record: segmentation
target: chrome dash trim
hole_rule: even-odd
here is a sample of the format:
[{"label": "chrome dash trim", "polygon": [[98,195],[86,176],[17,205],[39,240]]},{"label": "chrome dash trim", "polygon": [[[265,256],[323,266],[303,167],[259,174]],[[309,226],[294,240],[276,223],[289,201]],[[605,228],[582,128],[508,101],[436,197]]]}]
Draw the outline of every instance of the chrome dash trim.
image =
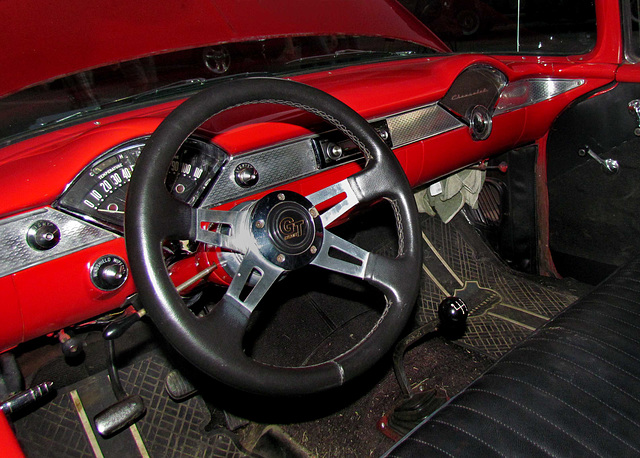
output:
[{"label": "chrome dash trim", "polygon": [[393,115],[387,118],[387,123],[394,148],[404,146],[464,126],[464,124],[436,103],[430,105],[396,115]]},{"label": "chrome dash trim", "polygon": [[[0,278],[8,275],[101,243],[118,238],[115,234],[95,226],[65,213],[47,207],[5,219],[0,222]],[[26,236],[28,228],[38,220],[48,220],[55,224],[60,230],[60,241],[55,247],[44,251],[39,251],[30,247],[27,242]]]},{"label": "chrome dash trim", "polygon": [[[200,206],[210,208],[220,204],[243,196],[252,194],[310,175],[319,169],[311,138],[267,148],[252,152],[231,157],[224,166],[215,184]],[[249,188],[242,188],[235,181],[235,170],[238,165],[243,163],[248,163],[255,167],[259,175],[257,184]]]},{"label": "chrome dash trim", "polygon": [[584,84],[585,80],[581,79],[543,78],[527,78],[510,83],[503,89],[494,112],[494,116],[538,103],[552,98],[576,88]]}]

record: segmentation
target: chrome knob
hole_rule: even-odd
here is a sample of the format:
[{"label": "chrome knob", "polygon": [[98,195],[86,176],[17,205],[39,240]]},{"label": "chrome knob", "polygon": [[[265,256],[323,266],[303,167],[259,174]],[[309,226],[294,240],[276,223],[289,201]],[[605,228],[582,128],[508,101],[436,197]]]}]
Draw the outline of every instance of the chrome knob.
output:
[{"label": "chrome knob", "polygon": [[60,230],[53,222],[46,220],[39,220],[34,223],[28,228],[26,236],[27,242],[30,247],[36,250],[43,251],[54,248],[60,242]]},{"label": "chrome knob", "polygon": [[252,164],[248,163],[240,163],[236,168],[234,172],[234,178],[236,183],[241,187],[246,188],[254,186],[259,181],[259,175],[257,170]]},{"label": "chrome knob", "polygon": [[90,270],[91,281],[98,289],[105,291],[112,291],[122,286],[126,281],[128,274],[128,269],[124,260],[118,256],[112,255],[107,255],[100,258],[93,264]]}]

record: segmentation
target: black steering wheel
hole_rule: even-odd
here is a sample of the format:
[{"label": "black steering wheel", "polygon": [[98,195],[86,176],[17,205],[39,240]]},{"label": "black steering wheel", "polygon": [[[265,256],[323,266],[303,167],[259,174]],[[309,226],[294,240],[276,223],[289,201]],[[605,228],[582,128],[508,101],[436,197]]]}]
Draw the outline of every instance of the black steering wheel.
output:
[{"label": "black steering wheel", "polygon": [[[125,222],[125,238],[131,270],[142,304],[161,333],[186,359],[208,375],[230,386],[253,393],[271,395],[293,395],[308,394],[338,387],[371,367],[391,348],[410,317],[418,293],[421,252],[417,211],[409,183],[394,154],[365,120],[346,105],[322,91],[300,83],[275,78],[253,78],[222,83],[199,93],[183,103],[165,119],[149,139],[137,162],[128,191]],[[209,118],[232,107],[252,104],[276,104],[299,108],[322,118],[340,130],[360,147],[366,158],[364,170],[306,197],[290,191],[275,192],[231,212],[192,207],[175,199],[165,186],[165,178],[173,157],[187,137]],[[356,346],[329,361],[305,367],[277,367],[261,363],[247,356],[243,349],[243,337],[253,310],[273,284],[285,274],[310,264],[362,279],[381,291],[386,299],[386,307],[376,325]],[[194,240],[243,254],[242,260],[226,293],[217,305],[204,317],[197,317],[187,308],[168,275],[161,246],[165,240]],[[388,200],[393,208],[398,232],[398,255],[392,258],[368,252],[328,231],[326,226],[358,204],[371,204],[382,199]],[[320,215],[315,206],[338,196],[347,196]],[[227,231],[208,230],[210,223],[225,226]],[[251,290],[249,279],[260,278]]]}]

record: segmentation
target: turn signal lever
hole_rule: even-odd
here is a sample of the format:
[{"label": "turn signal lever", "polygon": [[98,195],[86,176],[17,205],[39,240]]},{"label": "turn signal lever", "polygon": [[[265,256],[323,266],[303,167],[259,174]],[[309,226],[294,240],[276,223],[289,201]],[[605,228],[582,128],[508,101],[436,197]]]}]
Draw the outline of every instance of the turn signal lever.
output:
[{"label": "turn signal lever", "polygon": [[466,323],[469,313],[467,305],[460,297],[446,297],[438,307],[438,319],[434,319],[409,334],[396,345],[393,356],[394,371],[401,389],[407,399],[400,403],[388,417],[383,417],[378,426],[385,435],[396,440],[408,432],[445,402],[444,398],[437,397],[436,389],[417,393],[413,393],[405,371],[404,362],[404,356],[408,348],[424,339],[442,335],[448,338],[460,338],[466,330]]},{"label": "turn signal lever", "polygon": [[136,322],[146,314],[145,310],[143,309],[126,314],[125,315],[115,320],[105,327],[103,334],[103,338],[108,341],[112,341],[120,337]]},{"label": "turn signal lever", "polygon": [[0,409],[5,415],[9,415],[37,403],[41,399],[49,395],[53,388],[53,382],[44,382],[32,388],[23,391],[8,398],[0,403]]}]

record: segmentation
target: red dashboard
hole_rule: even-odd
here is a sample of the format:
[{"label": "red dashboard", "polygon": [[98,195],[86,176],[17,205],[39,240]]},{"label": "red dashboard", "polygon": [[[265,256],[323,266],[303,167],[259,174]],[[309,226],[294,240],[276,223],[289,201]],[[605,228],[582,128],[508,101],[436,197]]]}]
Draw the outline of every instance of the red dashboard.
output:
[{"label": "red dashboard", "polygon": [[[545,135],[554,119],[572,101],[613,81],[615,68],[601,67],[589,77],[587,69],[560,63],[554,66],[543,66],[534,61],[505,64],[493,58],[466,55],[440,57],[374,64],[309,74],[292,79],[320,88],[346,103],[371,122],[384,124],[391,136],[391,145],[413,187],[418,187],[457,170],[518,146],[536,141]],[[20,221],[26,218],[31,223],[41,210],[62,219],[70,218],[82,226],[85,242],[57,255],[31,259],[0,275],[0,299],[3,305],[3,319],[0,323],[0,351],[25,341],[92,318],[121,306],[136,291],[132,279],[128,278],[115,290],[100,289],[90,277],[96,261],[105,256],[116,256],[128,262],[121,227],[104,224],[59,206],[60,197],[71,191],[79,176],[106,153],[132,140],[147,137],[180,101],[178,100],[92,120],[15,143],[0,150],[0,178],[5,193],[0,204],[0,231],[22,241],[25,236]],[[247,157],[268,161],[260,155],[272,153],[285,145],[308,142],[318,145],[332,140],[319,130],[317,123],[296,110],[280,109],[245,108],[240,111],[225,112],[201,127],[199,134],[210,139],[229,155],[229,164],[246,161]],[[301,172],[293,181],[284,182],[276,177],[261,188],[241,189],[236,195],[208,201],[208,206],[223,205],[228,208],[277,188],[290,189],[306,195],[344,178],[359,168],[358,161],[348,160],[329,163],[325,159],[316,169]],[[484,89],[459,90],[457,84],[469,69],[483,69],[504,79],[504,84],[496,89],[490,132],[486,139],[472,138],[468,113],[456,113],[454,101],[480,96]],[[207,256],[200,256],[173,268],[174,281],[177,285],[208,265]],[[76,232],[61,232],[60,241],[75,237]],[[218,271],[216,281],[224,281],[226,274]],[[533,89],[543,89],[541,97]],[[405,130],[413,131],[405,140]],[[412,119],[423,120],[414,125]]]}]

